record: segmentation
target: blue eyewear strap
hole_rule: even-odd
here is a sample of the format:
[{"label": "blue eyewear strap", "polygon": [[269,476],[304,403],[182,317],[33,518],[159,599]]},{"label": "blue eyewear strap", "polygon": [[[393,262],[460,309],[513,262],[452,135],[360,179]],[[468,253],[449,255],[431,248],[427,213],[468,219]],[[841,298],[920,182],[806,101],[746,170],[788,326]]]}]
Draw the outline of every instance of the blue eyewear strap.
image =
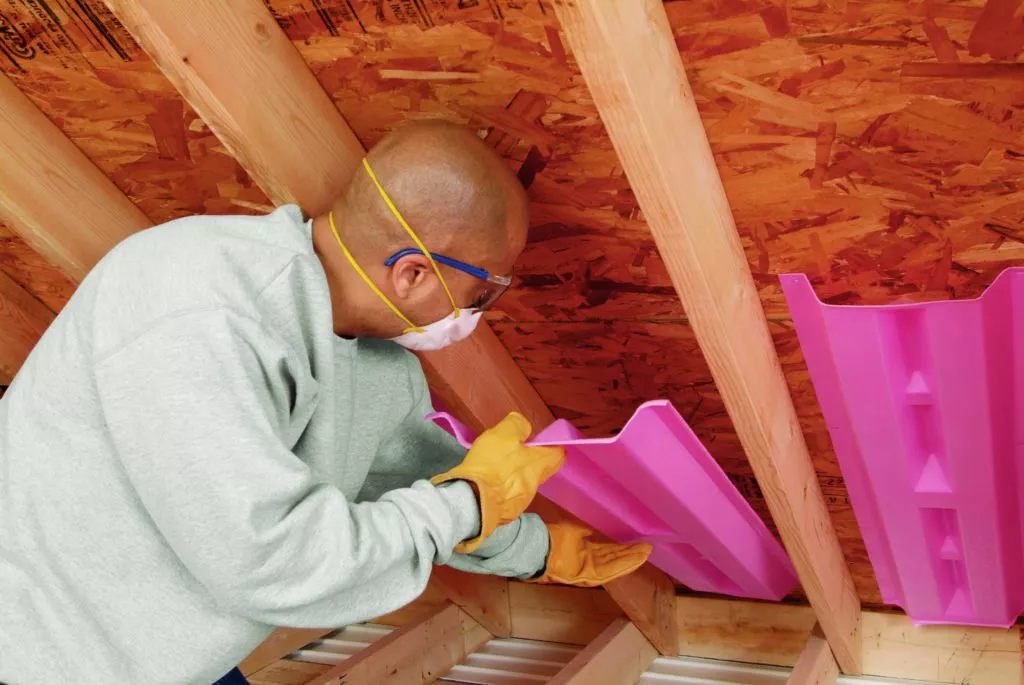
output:
[{"label": "blue eyewear strap", "polygon": [[[479,279],[507,288],[512,283],[512,277],[502,276],[492,274],[486,270],[446,256],[435,253],[431,253],[432,260],[471,275]],[[415,248],[407,248],[395,253],[385,261],[385,265],[390,267],[399,259],[406,256],[416,254],[423,255],[422,250]]]}]

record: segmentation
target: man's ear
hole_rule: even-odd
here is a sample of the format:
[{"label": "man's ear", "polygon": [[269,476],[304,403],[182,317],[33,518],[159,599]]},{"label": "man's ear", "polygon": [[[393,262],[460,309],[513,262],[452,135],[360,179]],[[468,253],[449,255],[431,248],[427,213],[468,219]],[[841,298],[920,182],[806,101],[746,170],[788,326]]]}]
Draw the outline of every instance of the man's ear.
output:
[{"label": "man's ear", "polygon": [[409,254],[398,259],[390,268],[389,273],[394,291],[399,299],[407,299],[423,286],[432,270],[429,260],[421,254]]}]

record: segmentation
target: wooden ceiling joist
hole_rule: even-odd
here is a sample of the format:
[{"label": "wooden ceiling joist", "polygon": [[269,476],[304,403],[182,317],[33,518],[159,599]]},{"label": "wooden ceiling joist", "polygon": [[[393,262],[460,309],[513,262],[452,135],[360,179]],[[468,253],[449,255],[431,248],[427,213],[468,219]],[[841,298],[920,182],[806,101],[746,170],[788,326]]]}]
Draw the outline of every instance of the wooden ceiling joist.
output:
[{"label": "wooden ceiling joist", "polygon": [[26,359],[32,348],[53,319],[55,314],[3,272],[0,270],[0,385],[8,385]]},{"label": "wooden ceiling joist", "polygon": [[[307,213],[317,213],[328,206],[358,164],[364,150],[261,0],[190,0],[168,4],[160,0],[106,0],[111,9],[192,106],[274,201],[298,201]],[[554,418],[507,351],[487,326],[479,326],[477,332],[468,340],[441,353],[424,356],[429,376],[435,380],[435,387],[457,416],[467,424],[491,426],[510,411],[519,410],[536,421],[538,429]],[[625,582],[639,584],[638,592],[656,594],[643,576]],[[490,615],[474,614],[476,620],[500,633],[501,626],[489,624]],[[647,616],[639,615],[638,627],[657,625]],[[483,581],[466,574],[461,583],[472,585]],[[471,613],[479,606],[470,604],[462,608]],[[631,605],[623,610],[636,613],[638,605]]]},{"label": "wooden ceiling joist", "polygon": [[845,673],[860,673],[859,601],[814,470],[706,134],[661,0],[554,0],[554,8],[655,239],[785,545],[836,658]]},{"label": "wooden ceiling joist", "polygon": [[0,215],[35,250],[76,282],[119,240],[151,224],[146,216],[7,77],[0,74]]},{"label": "wooden ceiling joist", "polygon": [[[1007,629],[964,626],[915,626],[909,618],[899,613],[864,611],[862,616],[864,675],[960,685],[1024,685],[1024,673],[1021,669],[1021,627]],[[678,616],[678,655],[793,668],[806,652],[817,624],[813,609],[804,605],[710,597],[676,596],[674,602]],[[597,590],[520,583],[513,585],[512,620],[513,638],[592,646],[611,623],[620,618],[606,594]],[[401,625],[421,616],[426,609],[437,609],[436,600],[424,597],[397,614],[379,618],[376,622],[388,625]]]},{"label": "wooden ceiling joist", "polygon": [[585,648],[556,675],[549,681],[547,685],[633,685],[647,669],[659,653],[632,622],[620,619],[614,621],[591,643]]},{"label": "wooden ceiling joist", "polygon": [[491,634],[455,605],[448,604],[398,629],[311,681],[307,685],[379,684],[384,685],[420,685],[434,681],[492,638]]}]

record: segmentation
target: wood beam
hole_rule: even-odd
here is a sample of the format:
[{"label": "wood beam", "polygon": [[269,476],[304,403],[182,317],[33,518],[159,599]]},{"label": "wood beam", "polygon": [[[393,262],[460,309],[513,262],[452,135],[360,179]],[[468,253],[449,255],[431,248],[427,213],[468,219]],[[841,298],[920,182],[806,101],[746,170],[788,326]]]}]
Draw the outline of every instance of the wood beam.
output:
[{"label": "wood beam", "polygon": [[1008,629],[949,625],[916,625],[904,614],[865,612],[863,616],[864,650],[864,672],[869,675],[946,683],[981,685],[1024,685],[1022,642],[1022,628],[1014,625]]},{"label": "wood beam", "polygon": [[635,625],[624,619],[617,619],[554,676],[547,685],[631,685],[636,682],[657,656],[658,652]]},{"label": "wood beam", "polygon": [[0,216],[34,249],[76,282],[118,241],[150,225],[148,219],[18,88],[9,78],[0,74]]},{"label": "wood beam", "polygon": [[285,657],[289,654],[330,633],[335,629],[278,628],[238,665],[243,675],[249,676]]},{"label": "wood beam", "polygon": [[[605,585],[604,588],[631,619],[644,636],[655,646],[659,653],[666,655],[675,655],[679,653],[677,621],[675,599],[675,587],[670,578],[652,566],[645,565],[632,576],[619,579]],[[647,583],[639,582],[646,579]]]},{"label": "wood beam", "polygon": [[247,676],[248,684],[253,685],[307,685],[313,679],[329,669],[330,665],[318,663],[288,660],[282,659],[252,674]]},{"label": "wood beam", "polygon": [[[871,676],[963,685],[1024,685],[1022,674],[1022,628],[1016,625],[1008,629],[965,626],[926,625],[914,626],[909,618],[901,613],[864,611],[862,620],[864,674]],[[679,655],[787,667],[795,666],[817,624],[813,609],[804,605],[707,597],[676,596]],[[623,613],[605,591],[550,585],[515,583],[510,585],[512,638],[549,641],[586,646],[596,640],[603,630]],[[399,626],[428,609],[436,609],[437,597],[426,597],[426,604],[415,602],[394,618],[382,617],[375,622]]]},{"label": "wood beam", "polygon": [[446,566],[434,566],[430,582],[435,585],[453,602],[460,607],[496,637],[509,637],[511,633],[511,617],[509,601],[509,583],[506,578],[485,575],[473,576],[473,582],[466,582],[468,575]]},{"label": "wood beam", "polygon": [[609,594],[600,590],[552,585],[540,585],[524,583],[511,583],[510,588],[510,602],[512,617],[512,637],[584,645],[591,643],[613,620],[626,617],[620,606],[614,602]]},{"label": "wood beam", "polygon": [[848,673],[860,673],[859,601],[814,470],[706,134],[661,0],[554,0],[554,8],[655,239],[797,573],[840,666]]},{"label": "wood beam", "polygon": [[480,325],[470,338],[442,350],[419,354],[420,358],[429,383],[444,403],[447,410],[478,432],[494,426],[511,411],[520,411],[538,431],[555,421],[555,417],[490,327]]},{"label": "wood beam", "polygon": [[815,626],[787,681],[787,685],[835,685],[838,675],[838,666],[819,626]]},{"label": "wood beam", "polygon": [[417,685],[433,682],[493,637],[490,633],[455,605],[449,604],[394,631],[308,683],[308,685],[339,685],[355,683],[371,683],[385,685]]},{"label": "wood beam", "polygon": [[40,337],[54,318],[54,313],[24,289],[4,272],[0,271],[0,385],[8,385],[11,381]]},{"label": "wood beam", "polygon": [[680,655],[790,667],[795,665],[816,623],[813,610],[805,605],[739,601],[719,598],[680,596],[676,602],[678,618]]},{"label": "wood beam", "polygon": [[107,4],[160,69],[275,204],[297,203],[312,216],[326,211],[355,170],[365,150],[284,32],[261,0],[105,0]]},{"label": "wood beam", "polygon": [[[275,203],[297,201],[309,215],[321,212],[329,205],[363,156],[363,148],[261,0],[106,0],[107,4],[174,85]],[[512,410],[522,411],[539,429],[555,418],[490,328],[481,325],[471,338],[440,353],[422,356],[425,369],[436,390],[461,420],[479,429],[493,425]],[[641,576],[625,582],[638,584],[638,594],[656,591]],[[467,575],[460,581],[469,587],[481,581]],[[641,615],[638,624],[653,625],[653,619]],[[477,614],[478,621],[489,622],[489,617]],[[636,604],[626,611],[638,611]]]}]

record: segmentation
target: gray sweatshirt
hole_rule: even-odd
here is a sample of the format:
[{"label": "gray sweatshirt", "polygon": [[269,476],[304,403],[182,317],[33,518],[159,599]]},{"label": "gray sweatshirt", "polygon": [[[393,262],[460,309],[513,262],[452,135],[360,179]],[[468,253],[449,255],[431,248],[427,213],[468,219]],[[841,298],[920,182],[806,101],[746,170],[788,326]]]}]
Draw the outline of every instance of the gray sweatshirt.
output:
[{"label": "gray sweatshirt", "polygon": [[312,249],[310,226],[296,206],[285,206],[264,217],[193,217],[149,229],[122,242],[93,269],[31,354],[0,404],[0,682],[10,685],[211,683],[244,658],[276,626],[332,627],[369,619],[407,604],[424,590],[433,562],[510,576],[529,576],[543,567],[548,541],[542,522],[529,515],[498,531],[472,556],[452,555],[453,546],[479,529],[477,502],[467,483],[435,487],[422,479],[456,465],[464,453],[448,436],[422,419],[431,406],[416,357],[387,341],[339,339],[332,331],[331,305],[324,272]]}]

